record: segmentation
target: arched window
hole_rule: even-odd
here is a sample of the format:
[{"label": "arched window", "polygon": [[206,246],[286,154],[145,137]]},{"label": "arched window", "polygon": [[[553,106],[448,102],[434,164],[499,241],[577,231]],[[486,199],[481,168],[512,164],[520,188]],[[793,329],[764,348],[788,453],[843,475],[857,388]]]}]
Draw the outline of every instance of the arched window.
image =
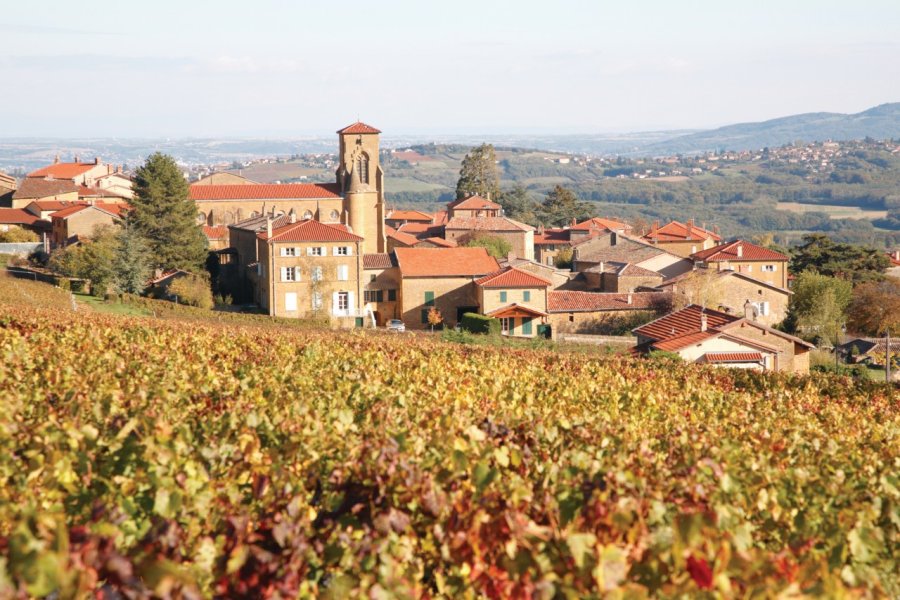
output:
[{"label": "arched window", "polygon": [[361,183],[369,183],[369,159],[367,153],[362,153],[357,160],[357,169],[359,174],[359,178]]},{"label": "arched window", "polygon": [[234,213],[229,211],[225,211],[222,216],[222,224],[227,225],[233,224],[235,222],[235,218]]},{"label": "arched window", "polygon": [[332,210],[330,214],[330,217],[331,221],[337,222],[339,219],[340,215],[338,211],[336,210]]},{"label": "arched window", "polygon": [[206,214],[202,212],[198,212],[197,217],[197,224],[200,225],[206,225],[207,223],[207,216]]},{"label": "arched window", "polygon": [[308,220],[313,218],[313,214],[310,210],[306,210],[303,214],[303,218],[304,220]]},{"label": "arched window", "polygon": [[250,218],[254,218],[260,216],[260,213],[257,211],[252,211],[250,214]]}]

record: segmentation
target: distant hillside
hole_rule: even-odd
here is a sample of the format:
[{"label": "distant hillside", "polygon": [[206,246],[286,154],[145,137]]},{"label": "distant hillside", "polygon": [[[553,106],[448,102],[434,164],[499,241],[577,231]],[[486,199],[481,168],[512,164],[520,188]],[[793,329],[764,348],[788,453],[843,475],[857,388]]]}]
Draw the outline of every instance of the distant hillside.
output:
[{"label": "distant hillside", "polygon": [[701,152],[720,150],[752,150],[789,144],[799,140],[806,142],[833,140],[853,140],[868,137],[883,139],[900,137],[900,103],[889,103],[855,114],[829,113],[811,113],[789,116],[756,123],[745,123],[726,126],[717,129],[684,135],[645,146],[640,153],[654,155]]}]

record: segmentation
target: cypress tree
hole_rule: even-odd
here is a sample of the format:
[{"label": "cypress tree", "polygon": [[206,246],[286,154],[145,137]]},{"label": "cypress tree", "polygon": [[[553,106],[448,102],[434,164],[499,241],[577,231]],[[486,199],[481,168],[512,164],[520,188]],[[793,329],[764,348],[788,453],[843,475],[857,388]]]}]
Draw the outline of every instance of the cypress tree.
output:
[{"label": "cypress tree", "polygon": [[137,169],[134,178],[135,197],[131,201],[132,209],[128,214],[129,224],[149,243],[151,266],[165,269],[176,268],[197,272],[202,269],[208,252],[208,243],[196,221],[197,210],[193,201],[189,199],[189,187],[179,168],[172,157],[158,152],[149,157],[143,166]]},{"label": "cypress tree", "polygon": [[478,195],[487,199],[496,200],[500,194],[499,181],[496,164],[496,156],[494,148],[491,144],[486,143],[472,149],[464,158],[461,165],[460,175],[457,185],[456,194],[457,200],[473,195]]}]

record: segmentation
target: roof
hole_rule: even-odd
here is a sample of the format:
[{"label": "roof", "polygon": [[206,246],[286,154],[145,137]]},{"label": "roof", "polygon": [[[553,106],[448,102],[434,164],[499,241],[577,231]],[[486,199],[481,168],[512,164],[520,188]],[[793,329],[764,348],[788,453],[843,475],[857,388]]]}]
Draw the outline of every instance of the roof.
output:
[{"label": "roof", "polygon": [[506,267],[498,271],[485,276],[475,281],[476,285],[489,288],[541,287],[546,287],[553,284],[548,280],[529,272],[511,267]]},{"label": "roof", "polygon": [[64,163],[55,163],[50,165],[28,173],[27,178],[40,178],[51,177],[57,179],[66,179],[71,180],[99,165],[95,162],[85,163],[80,162]]},{"label": "roof", "polygon": [[513,303],[508,305],[495,309],[487,313],[487,316],[491,316],[497,318],[531,316],[545,317],[549,314],[529,306],[516,303]]},{"label": "roof", "polygon": [[721,363],[762,362],[762,354],[758,352],[709,352],[704,355],[705,362],[716,364]]},{"label": "roof", "polygon": [[77,192],[78,188],[75,183],[70,180],[62,180],[35,178],[28,177],[22,180],[20,185],[13,195],[14,199],[44,198],[73,192]]},{"label": "roof", "polygon": [[391,255],[387,253],[377,253],[373,254],[363,254],[363,269],[387,269],[395,266]]},{"label": "roof", "polygon": [[111,215],[116,218],[121,217],[123,212],[129,208],[125,205],[106,203],[96,203],[92,204],[82,203],[78,203],[67,207],[51,214],[51,218],[55,218],[66,219],[76,214],[88,209],[96,209]]},{"label": "roof", "polygon": [[419,241],[422,242],[426,242],[442,247],[457,247],[458,245],[455,241],[446,239],[439,237],[428,237]]},{"label": "roof", "polygon": [[502,231],[534,231],[535,227],[504,217],[452,217],[445,226],[446,229],[459,230]]},{"label": "roof", "polygon": [[208,239],[222,239],[228,237],[228,227],[223,225],[215,226],[208,226],[204,225],[202,228],[203,232]]},{"label": "roof", "polygon": [[585,272],[612,273],[618,276],[641,277],[664,277],[661,273],[654,271],[629,263],[625,263],[613,261],[606,261],[585,270]]},{"label": "roof", "polygon": [[393,210],[387,215],[386,219],[395,220],[418,221],[424,221],[428,223],[432,223],[434,217],[430,214],[413,210]]},{"label": "roof", "polygon": [[41,220],[39,217],[32,214],[23,209],[4,208],[0,208],[0,224],[8,224],[31,225]]},{"label": "roof", "polygon": [[381,134],[380,130],[364,123],[358,121],[337,131],[338,134]]},{"label": "roof", "polygon": [[655,287],[660,288],[675,286],[701,274],[721,279],[728,277],[735,277],[778,292],[789,295],[793,295],[792,291],[763,281],[737,271],[729,270],[707,269],[696,269],[681,274],[666,280]]},{"label": "roof", "polygon": [[165,271],[158,276],[149,280],[148,284],[151,285],[157,284],[178,274],[191,275],[191,273],[187,271],[180,269],[173,269]]},{"label": "roof", "polygon": [[455,248],[398,248],[394,250],[397,262],[403,277],[477,277],[499,270],[499,265],[496,260],[487,253],[486,249],[479,247],[459,247]]},{"label": "roof", "polygon": [[[606,293],[557,290],[548,292],[548,312],[586,312],[632,310],[646,310],[655,309],[670,300],[671,294],[664,292]],[[632,299],[629,304],[629,295]]]},{"label": "roof", "polygon": [[593,217],[571,227],[572,230],[581,231],[593,229],[623,230],[627,231],[632,229],[632,227],[625,223],[609,219],[597,217]]},{"label": "roof", "polygon": [[474,195],[467,198],[453,202],[450,206],[455,210],[476,210],[483,209],[498,210],[503,207],[499,204],[491,201],[477,195]]},{"label": "roof", "polygon": [[666,253],[664,250],[655,247],[643,241],[616,233],[616,245],[612,246],[599,244],[602,238],[590,238],[576,244],[576,253],[575,260],[585,262],[614,262],[635,264]]},{"label": "roof", "polygon": [[[270,215],[259,215],[254,217],[249,218],[228,226],[230,228],[254,232],[262,231],[267,229],[267,225]],[[287,215],[282,215],[273,219],[273,229],[281,227],[290,223],[290,217]]]},{"label": "roof", "polygon": [[649,233],[644,236],[646,239],[659,242],[670,242],[711,239],[715,241],[720,241],[721,237],[717,234],[704,228],[695,225],[691,222],[685,224],[678,221],[673,221],[661,227],[652,229]]},{"label": "roof", "polygon": [[568,229],[558,228],[560,229],[544,229],[542,233],[536,232],[534,236],[534,245],[554,245],[570,243],[570,230]]},{"label": "roof", "polygon": [[694,332],[699,332],[701,328],[701,314],[705,314],[707,319],[707,329],[712,329],[739,320],[738,317],[714,310],[706,309],[697,305],[691,305],[683,309],[669,314],[635,329],[636,334],[656,340],[662,340]]},{"label": "roof", "polygon": [[409,233],[403,232],[388,228],[391,230],[387,232],[387,237],[391,238],[403,244],[410,246],[414,246],[419,243],[420,240],[415,236]]},{"label": "roof", "polygon": [[57,211],[73,205],[74,201],[46,200],[34,200],[26,208],[33,206],[38,210],[42,212],[47,211]]},{"label": "roof", "polygon": [[783,254],[743,240],[737,240],[694,253],[690,257],[695,260],[709,262],[734,261],[790,261],[789,257]]},{"label": "roof", "polygon": [[124,198],[124,196],[109,189],[93,188],[81,185],[82,186],[78,186],[78,193],[79,197],[107,197]]},{"label": "roof", "polygon": [[362,241],[363,238],[348,231],[342,227],[322,223],[313,219],[309,219],[287,224],[277,228],[273,228],[271,238],[265,230],[257,234],[257,238],[274,242],[333,242],[346,241],[351,242]]},{"label": "roof", "polygon": [[409,222],[399,226],[396,230],[398,232],[412,235],[418,238],[437,237],[441,237],[444,232],[444,225],[434,225],[426,223],[413,222]]},{"label": "roof", "polygon": [[307,183],[303,184],[234,184],[190,185],[189,198],[196,201],[221,200],[274,199],[316,199],[341,198],[337,184],[318,184]]}]

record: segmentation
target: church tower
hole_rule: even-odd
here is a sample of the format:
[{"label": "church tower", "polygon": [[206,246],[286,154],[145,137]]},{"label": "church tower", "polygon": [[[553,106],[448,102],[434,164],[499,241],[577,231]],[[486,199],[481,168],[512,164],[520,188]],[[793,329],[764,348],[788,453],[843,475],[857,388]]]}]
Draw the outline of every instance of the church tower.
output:
[{"label": "church tower", "polygon": [[365,253],[386,253],[384,185],[384,178],[379,159],[379,130],[363,123],[357,122],[338,131],[339,139],[339,165],[336,172],[337,183],[343,198],[343,208],[347,223],[354,233],[364,238],[363,248]]}]

